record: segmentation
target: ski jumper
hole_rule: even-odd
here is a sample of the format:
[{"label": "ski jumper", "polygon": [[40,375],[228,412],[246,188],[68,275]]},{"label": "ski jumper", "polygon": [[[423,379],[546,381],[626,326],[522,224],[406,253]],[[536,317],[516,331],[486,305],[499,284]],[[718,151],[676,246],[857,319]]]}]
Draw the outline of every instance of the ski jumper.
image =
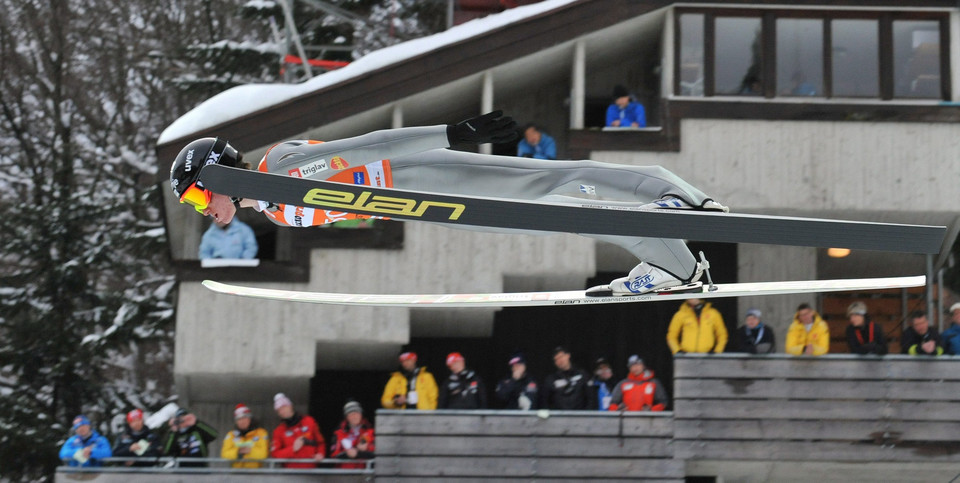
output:
[{"label": "ski jumper", "polygon": [[[480,154],[449,150],[446,125],[384,130],[331,142],[291,141],[279,143],[266,152],[258,167],[259,171],[355,184],[458,195],[493,197],[577,204],[602,200],[605,204],[638,207],[667,195],[673,195],[694,206],[702,206],[709,197],[661,166],[636,166],[584,161],[556,161]],[[589,237],[621,246],[643,261],[659,267],[682,279],[688,279],[696,270],[696,260],[682,240],[585,234]],[[261,200],[258,209],[276,223],[293,226],[311,226],[367,216],[302,207],[274,205]],[[536,233],[517,230],[473,227],[483,231],[519,233]]]}]

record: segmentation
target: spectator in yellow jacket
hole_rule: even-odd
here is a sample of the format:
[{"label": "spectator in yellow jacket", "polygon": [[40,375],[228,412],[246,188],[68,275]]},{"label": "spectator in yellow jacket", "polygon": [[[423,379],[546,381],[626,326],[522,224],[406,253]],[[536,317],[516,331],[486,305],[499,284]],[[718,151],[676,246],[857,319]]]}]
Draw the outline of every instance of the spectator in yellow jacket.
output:
[{"label": "spectator in yellow jacket", "polygon": [[673,355],[679,352],[703,353],[712,352],[719,353],[723,352],[728,340],[728,333],[721,315],[711,304],[699,299],[688,299],[680,307],[671,320],[667,335],[667,342]]},{"label": "spectator in yellow jacket", "polygon": [[795,355],[812,355],[817,356],[825,354],[829,351],[830,338],[828,325],[817,312],[813,310],[809,304],[804,303],[799,305],[793,321],[788,330],[785,347],[787,353]]},{"label": "spectator in yellow jacket", "polygon": [[401,371],[394,372],[385,387],[381,400],[383,407],[387,409],[403,409],[414,408],[422,410],[433,410],[437,408],[438,396],[438,387],[432,374],[427,371],[425,367],[417,367],[417,355],[413,352],[405,352],[399,355]]},{"label": "spectator in yellow jacket", "polygon": [[245,405],[241,403],[236,405],[234,410],[235,428],[227,434],[223,442],[221,450],[221,458],[233,460],[245,460],[231,464],[235,468],[260,468],[263,464],[248,460],[266,459],[269,454],[269,432],[253,422],[252,411]]}]

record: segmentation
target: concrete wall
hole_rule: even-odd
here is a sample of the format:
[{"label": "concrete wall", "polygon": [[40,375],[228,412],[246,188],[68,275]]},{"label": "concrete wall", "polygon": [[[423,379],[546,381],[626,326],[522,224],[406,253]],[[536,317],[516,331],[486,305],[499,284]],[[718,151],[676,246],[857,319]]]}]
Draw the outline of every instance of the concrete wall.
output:
[{"label": "concrete wall", "polygon": [[[868,220],[879,212],[908,223],[912,215],[944,213],[945,217],[960,203],[960,192],[955,185],[960,169],[955,159],[960,146],[960,125],[944,123],[901,123],[685,119],[680,122],[681,150],[675,153],[594,151],[590,157],[600,161],[639,165],[658,164],[666,167],[736,211],[763,213],[786,213],[829,218],[849,216]],[[740,282],[816,279],[817,251],[812,248],[743,244],[738,247],[739,278]],[[753,306],[772,316],[767,320],[778,335],[779,351],[796,306],[802,302],[816,303],[815,296],[771,296],[739,299],[738,304],[740,315]]]}]

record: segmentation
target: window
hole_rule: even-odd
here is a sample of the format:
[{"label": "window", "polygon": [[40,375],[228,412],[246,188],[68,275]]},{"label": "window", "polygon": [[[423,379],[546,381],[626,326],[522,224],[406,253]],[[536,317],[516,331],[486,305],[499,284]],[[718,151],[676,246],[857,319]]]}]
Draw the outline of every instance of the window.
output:
[{"label": "window", "polygon": [[880,90],[879,73],[879,32],[877,20],[833,20],[830,25],[832,41],[831,53],[832,85],[832,95],[836,97],[879,97]]},{"label": "window", "polygon": [[893,21],[893,49],[894,95],[898,97],[933,98],[941,98],[940,59],[941,57],[939,23],[935,21]]},{"label": "window", "polygon": [[716,95],[754,95],[758,96],[763,94],[761,64],[762,47],[761,38],[761,18],[720,17],[716,19],[715,63],[716,67],[714,91]]},{"label": "window", "polygon": [[823,21],[819,19],[797,19],[783,18],[776,21],[777,43],[776,63],[777,81],[777,96],[823,96]]},{"label": "window", "polygon": [[681,96],[720,96],[743,95],[773,97],[868,98],[891,99],[950,99],[949,29],[947,12],[793,10],[712,8],[678,7],[674,93]]},{"label": "window", "polygon": [[680,16],[680,46],[679,71],[680,93],[685,96],[704,96],[704,14],[685,14]]}]

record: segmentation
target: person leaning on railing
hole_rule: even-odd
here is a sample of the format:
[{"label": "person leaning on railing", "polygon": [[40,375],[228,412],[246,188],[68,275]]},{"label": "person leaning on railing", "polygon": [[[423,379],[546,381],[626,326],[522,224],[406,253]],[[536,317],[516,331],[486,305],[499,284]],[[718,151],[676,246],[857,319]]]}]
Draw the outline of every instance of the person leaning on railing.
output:
[{"label": "person leaning on railing", "polygon": [[[158,436],[143,422],[143,410],[135,409],[127,413],[125,428],[116,441],[113,450],[113,456],[132,458],[136,457],[153,458],[160,456],[161,445]],[[154,460],[135,461],[131,460],[122,463],[127,466],[145,467],[156,465]]]},{"label": "person leaning on railing", "polygon": [[[344,419],[334,434],[335,441],[331,446],[330,456],[333,458],[353,460],[365,460],[374,458],[375,444],[375,437],[373,425],[363,416],[363,409],[357,401],[349,400],[343,407]],[[338,464],[338,467],[348,469],[354,468],[361,469],[367,467],[364,462]]]},{"label": "person leaning on railing", "polygon": [[[207,458],[209,454],[208,445],[216,439],[218,435],[216,430],[209,425],[197,419],[195,415],[182,407],[169,422],[170,431],[163,446],[163,454],[167,456],[175,456],[181,458]],[[201,461],[195,462],[180,462],[180,467],[206,467],[208,463]]]},{"label": "person leaning on railing", "polygon": [[267,430],[256,424],[251,409],[242,403],[236,405],[234,410],[235,428],[228,433],[223,441],[221,449],[221,457],[230,460],[243,460],[231,464],[236,468],[261,468],[262,464],[251,460],[266,459],[269,455],[269,436]]}]

